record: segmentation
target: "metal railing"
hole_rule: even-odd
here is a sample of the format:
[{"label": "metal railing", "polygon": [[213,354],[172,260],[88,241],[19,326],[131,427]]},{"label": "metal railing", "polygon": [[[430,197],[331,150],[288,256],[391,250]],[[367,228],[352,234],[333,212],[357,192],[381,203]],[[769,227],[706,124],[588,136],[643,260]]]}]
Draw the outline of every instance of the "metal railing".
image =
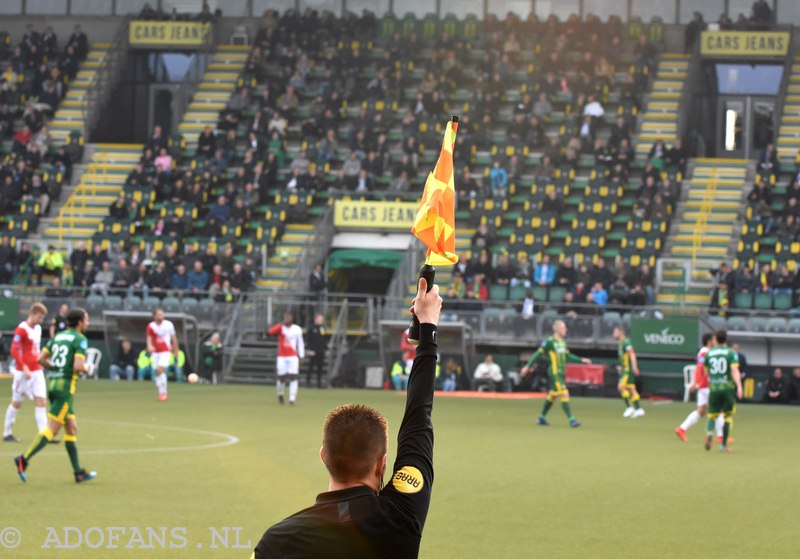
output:
[{"label": "metal railing", "polygon": [[328,348],[330,353],[331,363],[329,370],[329,382],[331,382],[340,375],[344,357],[348,350],[347,337],[348,313],[348,300],[345,298],[338,314],[332,335],[329,341]]}]

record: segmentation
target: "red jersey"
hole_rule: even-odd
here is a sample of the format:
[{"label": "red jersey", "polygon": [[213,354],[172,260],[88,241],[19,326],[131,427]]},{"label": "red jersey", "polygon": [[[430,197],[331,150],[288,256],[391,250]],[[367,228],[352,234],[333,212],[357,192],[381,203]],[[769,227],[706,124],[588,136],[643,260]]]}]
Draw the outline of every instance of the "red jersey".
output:
[{"label": "red jersey", "polygon": [[147,337],[151,342],[154,347],[154,353],[171,352],[172,336],[176,336],[176,331],[172,322],[168,320],[163,320],[159,325],[154,321],[148,324],[146,332]]},{"label": "red jersey", "polygon": [[709,388],[708,377],[704,369],[704,363],[705,357],[708,351],[708,347],[702,347],[698,354],[697,358],[694,381],[698,388],[698,389]]},{"label": "red jersey", "polygon": [[41,325],[32,326],[26,321],[22,321],[15,330],[11,350],[11,354],[15,361],[15,365],[18,371],[22,371],[25,364],[31,372],[42,370],[38,360],[40,351],[41,333]]},{"label": "red jersey", "polygon": [[268,330],[269,335],[278,335],[278,357],[298,357],[302,359],[304,356],[304,343],[302,330],[299,325],[293,324],[287,327],[284,323],[279,323]]},{"label": "red jersey", "polygon": [[405,330],[402,335],[401,344],[400,348],[403,352],[403,359],[406,361],[413,361],[416,356],[416,346],[412,344],[408,341],[408,330]]}]

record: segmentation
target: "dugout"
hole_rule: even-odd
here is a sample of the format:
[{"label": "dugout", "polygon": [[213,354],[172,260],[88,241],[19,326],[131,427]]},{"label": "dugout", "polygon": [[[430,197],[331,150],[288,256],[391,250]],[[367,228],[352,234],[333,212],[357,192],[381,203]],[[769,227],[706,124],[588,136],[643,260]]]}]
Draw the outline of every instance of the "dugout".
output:
[{"label": "dugout", "polygon": [[[113,311],[105,310],[103,314],[104,320],[104,339],[109,356],[115,351],[119,340],[123,337],[129,339],[134,346],[146,344],[146,327],[152,320],[152,313],[148,312],[122,311]],[[165,318],[173,322],[179,342],[183,348],[188,362],[192,370],[196,370],[199,360],[201,335],[197,319],[193,316],[182,313],[165,313]]]},{"label": "dugout", "polygon": [[[444,363],[449,358],[453,358],[462,365],[464,371],[472,371],[474,366],[475,342],[472,330],[465,322],[440,322],[437,328],[437,335],[439,340],[440,358],[440,363]],[[409,321],[380,321],[379,326],[379,340],[380,362],[383,367],[384,377],[389,373],[393,364],[401,355],[400,345],[403,332],[409,327]]]}]

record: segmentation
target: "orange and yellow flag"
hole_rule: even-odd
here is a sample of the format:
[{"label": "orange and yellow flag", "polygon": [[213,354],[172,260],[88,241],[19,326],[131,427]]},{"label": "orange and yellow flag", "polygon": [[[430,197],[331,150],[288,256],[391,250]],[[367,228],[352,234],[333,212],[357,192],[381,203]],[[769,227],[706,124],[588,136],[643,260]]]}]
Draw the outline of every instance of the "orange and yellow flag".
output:
[{"label": "orange and yellow flag", "polygon": [[426,263],[432,265],[449,265],[458,263],[458,257],[455,253],[455,197],[453,159],[453,150],[459,118],[454,116],[447,125],[439,158],[433,172],[429,174],[411,232],[428,247]]}]

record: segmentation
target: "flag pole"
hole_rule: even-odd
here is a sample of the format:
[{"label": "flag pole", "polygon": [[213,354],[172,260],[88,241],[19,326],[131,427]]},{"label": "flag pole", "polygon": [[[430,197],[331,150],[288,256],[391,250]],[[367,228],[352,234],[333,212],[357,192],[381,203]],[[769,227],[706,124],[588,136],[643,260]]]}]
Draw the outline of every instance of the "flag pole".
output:
[{"label": "flag pole", "polygon": [[[432,251],[429,249],[426,253],[426,260],[419,270],[418,279],[425,279],[427,293],[431,290],[434,283],[436,268],[430,262]],[[420,323],[416,315],[412,314],[412,319],[409,327],[408,342],[413,345],[418,345],[420,338]],[[459,119],[459,115],[451,115],[451,122],[458,123]]]}]

